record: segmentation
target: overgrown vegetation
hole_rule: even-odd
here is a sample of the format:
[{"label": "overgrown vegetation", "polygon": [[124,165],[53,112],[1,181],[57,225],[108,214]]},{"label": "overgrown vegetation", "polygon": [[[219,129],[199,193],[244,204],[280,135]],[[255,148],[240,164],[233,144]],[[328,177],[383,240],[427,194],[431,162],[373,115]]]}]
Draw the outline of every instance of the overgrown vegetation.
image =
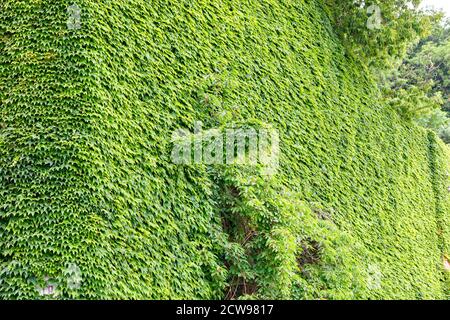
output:
[{"label": "overgrown vegetation", "polygon": [[[434,134],[410,124],[379,101],[378,91],[365,66],[346,52],[322,1],[238,0],[214,1],[190,0],[76,1],[82,10],[81,29],[67,29],[67,8],[72,1],[1,1],[0,6],[0,298],[209,299],[213,298],[372,299],[426,299],[445,298],[449,288],[442,260],[450,254],[448,173],[450,153]],[[259,167],[175,165],[170,158],[172,131],[182,128],[192,129],[196,120],[216,128],[230,122],[248,123],[250,119],[262,119],[280,132],[281,146],[280,166],[276,176],[262,176]],[[67,266],[78,265],[82,280],[79,286],[72,286]],[[58,294],[42,297],[39,289],[51,282],[57,285]],[[398,50],[387,46],[389,52]]]},{"label": "overgrown vegetation", "polygon": [[360,297],[367,286],[366,279],[368,273],[355,263],[353,253],[364,248],[358,246],[357,240],[339,229],[333,222],[332,213],[305,203],[300,194],[294,193],[279,185],[276,178],[261,174],[264,170],[259,168],[233,167],[218,167],[213,172],[214,182],[217,187],[216,196],[219,200],[218,207],[224,231],[221,247],[228,272],[228,278],[225,299],[349,299]]},{"label": "overgrown vegetation", "polygon": [[413,42],[429,34],[434,22],[439,16],[418,10],[421,0],[323,0],[327,6],[336,29],[347,50],[372,67],[385,68],[398,58],[403,58],[407,50]]},{"label": "overgrown vegetation", "polygon": [[413,120],[417,123],[437,133],[446,143],[450,143],[450,127],[448,115],[450,88],[448,83],[450,62],[449,57],[450,48],[449,27],[448,21],[444,21],[442,12],[422,11],[418,9],[421,0],[384,1],[324,0],[327,6],[335,27],[348,52],[370,67],[382,90],[382,94],[386,103],[394,107],[407,122]]},{"label": "overgrown vegetation", "polygon": [[383,93],[386,98],[386,102],[392,105],[399,110],[404,118],[414,120],[423,126],[436,132],[446,143],[450,143],[449,117],[450,113],[450,86],[449,82],[450,54],[450,29],[449,20],[436,23],[431,35],[423,39],[409,50],[408,54],[399,65],[399,67],[384,73],[385,78],[382,82]]}]

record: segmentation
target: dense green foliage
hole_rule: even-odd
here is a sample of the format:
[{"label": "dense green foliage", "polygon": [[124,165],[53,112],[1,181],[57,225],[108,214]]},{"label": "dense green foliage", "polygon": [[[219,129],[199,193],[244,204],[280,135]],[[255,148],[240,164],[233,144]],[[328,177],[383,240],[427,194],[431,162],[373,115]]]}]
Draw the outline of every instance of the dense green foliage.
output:
[{"label": "dense green foliage", "polygon": [[[448,178],[450,154],[431,132],[406,124],[396,111],[379,104],[379,92],[363,67],[346,54],[321,1],[239,0],[214,1],[172,0],[76,1],[82,10],[80,30],[67,28],[69,1],[2,0],[0,7],[0,298],[37,298],[46,280],[57,284],[57,298],[281,298],[348,299],[444,298],[449,288],[442,262],[450,253]],[[201,120],[208,128],[230,126],[234,123],[254,123],[254,119],[261,119],[279,130],[281,141],[280,167],[276,176],[263,176],[258,167],[189,165],[176,165],[171,161],[172,131],[181,128],[193,129],[194,121]],[[80,287],[70,286],[70,265],[78,265],[82,279]]]},{"label": "dense green foliage", "polygon": [[418,9],[421,0],[324,0],[334,25],[341,39],[349,52],[371,66],[384,68],[392,63],[396,58],[402,58],[412,43],[430,32],[432,23],[439,15],[424,12]]},{"label": "dense green foliage", "polygon": [[443,21],[436,24],[431,35],[423,39],[413,46],[398,67],[382,73],[385,79],[381,80],[383,93],[388,103],[398,109],[404,118],[413,119],[423,126],[432,130],[439,134],[444,141],[450,143],[450,71],[450,21]]}]

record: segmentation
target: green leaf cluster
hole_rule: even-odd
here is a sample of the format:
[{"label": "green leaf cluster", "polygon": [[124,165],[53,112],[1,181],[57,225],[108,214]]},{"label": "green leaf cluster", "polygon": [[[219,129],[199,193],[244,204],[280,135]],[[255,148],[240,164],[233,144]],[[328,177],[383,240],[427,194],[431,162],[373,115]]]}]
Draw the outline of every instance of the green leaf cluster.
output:
[{"label": "green leaf cluster", "polygon": [[[43,298],[38,289],[55,282],[59,299],[200,299],[225,298],[232,287],[245,281],[253,286],[240,297],[309,298],[431,299],[445,297],[449,288],[442,262],[450,253],[448,178],[449,151],[430,133],[404,121],[396,112],[380,103],[377,88],[363,65],[348,56],[321,1],[273,0],[154,0],[77,0],[81,13],[81,29],[69,29],[67,8],[73,1],[27,0],[2,0],[0,6],[0,297],[4,299]],[[182,128],[193,129],[196,119],[213,128],[233,121],[242,123],[258,118],[280,131],[281,145],[280,169],[275,177],[265,178],[247,168],[224,168],[215,173],[205,165],[176,166],[171,160],[172,131]],[[366,285],[372,273],[371,265],[379,271],[380,286]],[[248,242],[244,242],[248,229],[259,233]],[[228,197],[226,191],[233,187],[239,191],[239,196]],[[80,272],[74,278],[70,266],[76,265]],[[232,227],[224,227],[224,218]]]}]

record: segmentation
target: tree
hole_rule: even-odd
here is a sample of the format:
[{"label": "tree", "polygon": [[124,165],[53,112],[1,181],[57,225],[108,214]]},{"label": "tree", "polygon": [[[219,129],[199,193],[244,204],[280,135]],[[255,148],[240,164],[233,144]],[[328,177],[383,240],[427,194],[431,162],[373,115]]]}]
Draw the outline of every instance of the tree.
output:
[{"label": "tree", "polygon": [[386,101],[398,109],[405,118],[416,120],[420,124],[440,134],[444,140],[449,141],[450,125],[449,119],[450,115],[450,82],[449,78],[450,66],[450,20],[435,24],[431,35],[422,39],[414,46],[410,50],[405,58],[394,71],[386,72],[380,82]]},{"label": "tree", "polygon": [[330,16],[333,21],[337,31],[347,48],[357,57],[361,57],[368,65],[378,67],[385,67],[397,59],[403,57],[411,44],[419,38],[429,34],[433,22],[437,17],[418,10],[421,0],[324,0]]}]

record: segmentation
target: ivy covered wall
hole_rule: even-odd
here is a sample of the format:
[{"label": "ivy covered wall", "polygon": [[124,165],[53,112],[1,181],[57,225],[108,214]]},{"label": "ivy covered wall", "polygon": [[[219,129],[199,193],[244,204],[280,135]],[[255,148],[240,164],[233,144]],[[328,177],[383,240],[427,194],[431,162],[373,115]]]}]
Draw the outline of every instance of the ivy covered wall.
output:
[{"label": "ivy covered wall", "polygon": [[[402,120],[395,112],[378,103],[378,93],[366,70],[345,53],[319,1],[293,0],[153,0],[78,0],[79,24],[73,24],[73,1],[1,1],[0,10],[0,298],[135,298],[158,299],[181,298],[237,298],[246,296],[278,298],[418,299],[447,297],[449,286],[443,263],[450,256],[449,151],[435,136]],[[170,156],[172,131],[182,128],[193,129],[195,121],[202,121],[205,128],[225,127],[233,123],[264,121],[280,131],[280,167],[275,177],[265,177],[249,168],[175,165]],[[49,296],[41,293],[51,283],[56,288]]]}]

